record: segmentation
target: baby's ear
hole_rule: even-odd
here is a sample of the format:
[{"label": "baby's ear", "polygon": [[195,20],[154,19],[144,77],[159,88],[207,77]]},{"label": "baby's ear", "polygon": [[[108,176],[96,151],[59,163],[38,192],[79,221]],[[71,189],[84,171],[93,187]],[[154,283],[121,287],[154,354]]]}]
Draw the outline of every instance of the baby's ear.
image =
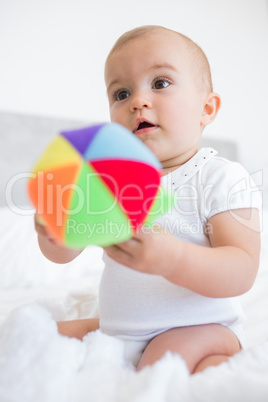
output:
[{"label": "baby's ear", "polygon": [[200,123],[203,127],[211,123],[216,117],[220,107],[221,103],[221,99],[219,95],[217,93],[211,92],[206,96],[204,107],[201,118]]}]

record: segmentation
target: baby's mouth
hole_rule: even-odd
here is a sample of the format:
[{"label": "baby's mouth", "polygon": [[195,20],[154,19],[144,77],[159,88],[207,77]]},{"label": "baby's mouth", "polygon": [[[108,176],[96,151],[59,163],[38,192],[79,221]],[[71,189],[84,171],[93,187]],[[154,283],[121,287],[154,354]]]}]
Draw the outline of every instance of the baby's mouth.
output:
[{"label": "baby's mouth", "polygon": [[140,134],[147,133],[159,127],[147,121],[143,121],[139,123],[137,127],[133,132],[135,133],[133,134]]}]

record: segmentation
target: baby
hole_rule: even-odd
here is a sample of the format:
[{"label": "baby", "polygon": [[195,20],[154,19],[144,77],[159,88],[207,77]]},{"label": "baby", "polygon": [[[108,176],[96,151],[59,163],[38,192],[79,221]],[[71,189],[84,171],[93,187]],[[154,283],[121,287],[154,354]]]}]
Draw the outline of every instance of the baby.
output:
[{"label": "baby", "polygon": [[[249,175],[240,165],[217,156],[217,151],[211,148],[198,150],[202,130],[215,119],[221,104],[219,95],[213,92],[210,69],[206,56],[193,41],[181,34],[159,26],[144,26],[126,33],[119,38],[106,59],[105,75],[111,120],[126,127],[153,151],[162,164],[163,170],[162,185],[173,188],[178,197],[178,202],[173,209],[157,220],[158,225],[151,230],[141,230],[131,239],[104,249],[105,268],[101,280],[99,294],[100,318],[58,323],[59,333],[80,338],[90,331],[98,329],[109,335],[124,340],[126,355],[136,366],[138,370],[157,361],[168,351],[179,354],[185,361],[191,374],[225,361],[238,352],[244,344],[242,325],[244,316],[236,297],[249,290],[253,284],[258,270],[260,247],[259,211],[261,207],[258,198],[253,196]],[[60,263],[68,262],[77,256],[82,250],[69,250],[59,245],[49,236],[45,227],[36,220],[36,227],[41,250],[50,260]]]}]

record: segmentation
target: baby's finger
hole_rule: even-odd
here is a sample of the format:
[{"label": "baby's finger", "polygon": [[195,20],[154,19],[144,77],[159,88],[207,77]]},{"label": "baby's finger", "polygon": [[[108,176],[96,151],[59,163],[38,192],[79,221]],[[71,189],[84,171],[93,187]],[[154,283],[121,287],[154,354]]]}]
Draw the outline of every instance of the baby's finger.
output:
[{"label": "baby's finger", "polygon": [[35,231],[36,229],[37,233],[40,233],[44,231],[44,224],[41,224],[39,217],[35,214],[34,219]]},{"label": "baby's finger", "polygon": [[157,235],[165,232],[165,228],[164,228],[160,225],[156,223],[151,227],[147,227],[149,226],[144,225],[139,228],[137,232],[132,238],[138,241],[145,241],[146,239],[147,238],[152,235]]},{"label": "baby's finger", "polygon": [[126,251],[116,245],[112,246],[104,247],[104,249],[109,257],[121,264],[129,267],[132,259],[132,255],[127,253]]},{"label": "baby's finger", "polygon": [[50,233],[49,233],[45,224],[43,220],[35,214],[34,219],[35,229],[38,234],[39,235],[48,238],[50,240],[54,240]]},{"label": "baby's finger", "polygon": [[128,240],[117,244],[117,247],[123,250],[127,253],[132,255],[133,254],[139,251],[139,247],[141,246],[141,240],[138,238],[134,237]]}]

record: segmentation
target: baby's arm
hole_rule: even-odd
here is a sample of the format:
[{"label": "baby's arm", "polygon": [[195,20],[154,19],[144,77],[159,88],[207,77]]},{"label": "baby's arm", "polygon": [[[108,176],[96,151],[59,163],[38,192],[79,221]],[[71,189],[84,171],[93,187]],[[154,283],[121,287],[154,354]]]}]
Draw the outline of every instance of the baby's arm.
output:
[{"label": "baby's arm", "polygon": [[235,217],[229,212],[224,212],[213,216],[208,222],[211,232],[210,237],[211,248],[207,248],[186,243],[185,242],[180,260],[185,269],[177,271],[173,269],[166,278],[173,282],[209,297],[226,297],[239,295],[249,290],[253,284],[259,267],[260,242],[259,215],[257,209],[242,209],[231,212],[235,215]]},{"label": "baby's arm", "polygon": [[108,247],[106,251],[110,257],[129,267],[142,272],[161,275],[172,282],[208,297],[227,297],[239,295],[250,289],[256,276],[259,264],[260,242],[259,215],[257,209],[242,209],[229,212],[223,212],[213,216],[209,221],[211,247],[205,247],[181,241],[174,236],[161,230],[158,234],[141,232],[132,239],[116,246]]},{"label": "baby's arm", "polygon": [[38,240],[39,246],[44,256],[53,262],[61,264],[70,262],[80,254],[83,251],[81,250],[70,249],[63,246],[55,241],[48,232],[46,226],[40,223],[40,222],[35,214],[35,228],[37,232],[38,236]]}]

